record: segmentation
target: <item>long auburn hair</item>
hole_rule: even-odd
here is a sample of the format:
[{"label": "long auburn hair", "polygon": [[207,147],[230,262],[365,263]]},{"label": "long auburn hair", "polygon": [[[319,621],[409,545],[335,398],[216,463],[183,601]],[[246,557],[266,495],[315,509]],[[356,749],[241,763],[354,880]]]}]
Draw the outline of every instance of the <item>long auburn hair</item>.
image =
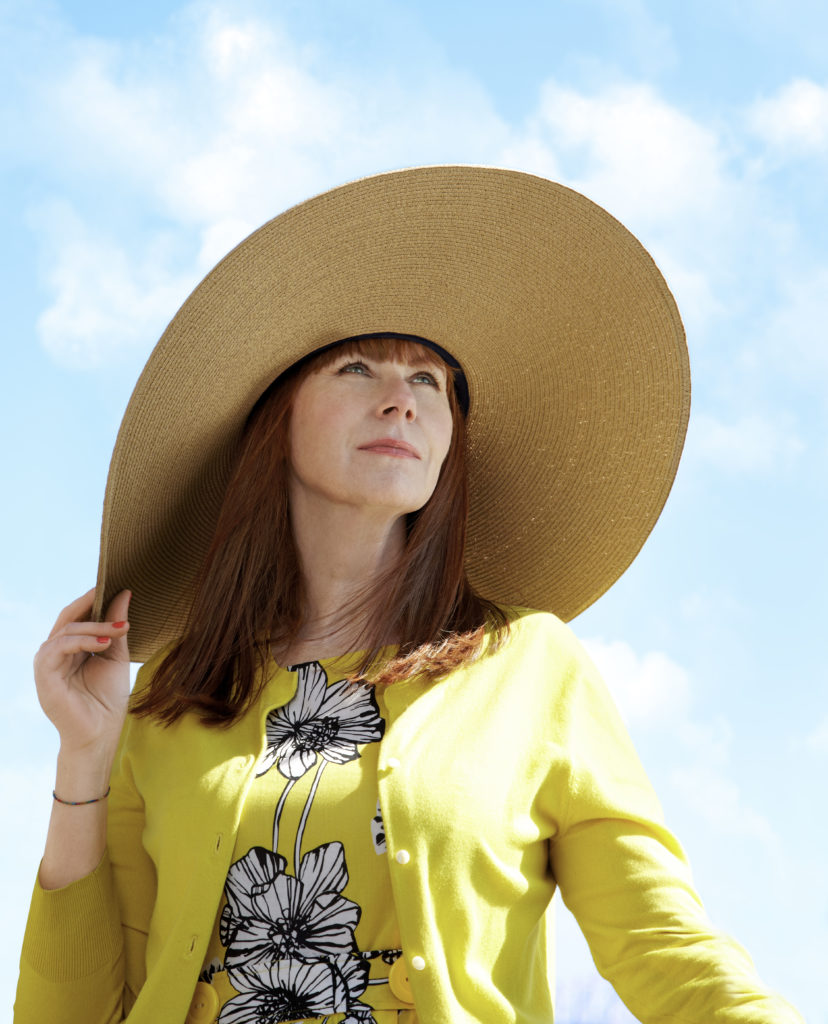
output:
[{"label": "long auburn hair", "polygon": [[[465,575],[464,556],[468,495],[465,455],[465,418],[453,386],[454,372],[436,353],[405,339],[373,338],[345,342],[295,365],[275,380],[256,403],[247,421],[235,467],[226,490],[212,542],[197,582],[185,632],[161,662],[148,687],[132,697],[131,712],[169,724],[193,710],[208,724],[232,724],[256,701],[267,679],[266,669],[273,648],[291,644],[303,624],[304,587],[290,521],[289,495],[291,410],[296,389],[308,375],[345,356],[430,362],[444,367],[453,425],[452,440],[432,496],[421,509],[407,516],[405,546],[398,561],[361,596],[346,621],[369,609],[368,624],[355,639],[364,655],[350,677],[355,682],[384,685],[416,675],[432,680],[481,655],[489,631],[493,647],[499,644],[508,628],[503,610],[476,594]],[[393,653],[387,654],[390,637],[397,646]]]}]

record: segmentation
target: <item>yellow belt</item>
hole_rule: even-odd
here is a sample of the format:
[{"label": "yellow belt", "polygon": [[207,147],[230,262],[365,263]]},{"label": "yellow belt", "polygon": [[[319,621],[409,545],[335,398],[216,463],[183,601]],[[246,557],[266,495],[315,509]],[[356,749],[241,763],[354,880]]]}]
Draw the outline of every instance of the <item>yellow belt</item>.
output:
[{"label": "yellow belt", "polygon": [[[370,961],[370,973],[367,988],[359,998],[359,1002],[381,1013],[382,1017],[376,1024],[390,1024],[393,1020],[401,1024],[416,1024],[417,1020],[409,978],[408,963],[398,950],[356,954]],[[240,994],[233,988],[226,971],[218,971],[212,977],[210,982],[199,981],[195,989],[185,1024],[214,1024],[223,1006]],[[338,1010],[334,1013],[325,1017],[301,1018],[302,1021],[316,1020],[334,1024],[349,1015]]]}]

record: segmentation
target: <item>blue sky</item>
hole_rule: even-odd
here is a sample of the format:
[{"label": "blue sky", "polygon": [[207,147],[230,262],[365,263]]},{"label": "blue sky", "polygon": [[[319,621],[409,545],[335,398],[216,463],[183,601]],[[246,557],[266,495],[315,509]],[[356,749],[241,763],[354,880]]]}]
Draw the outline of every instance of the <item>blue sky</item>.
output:
[{"label": "blue sky", "polygon": [[[47,821],[56,743],[32,695],[31,658],[60,608],[94,581],[103,486],[115,432],[134,381],[162,328],[201,276],[246,233],[297,200],[360,175],[423,163],[493,163],[539,173],[571,185],[606,207],[642,239],[665,273],[685,318],[694,377],[694,403],[685,457],[665,512],[638,560],[611,592],[573,624],[601,667],[621,707],[672,825],[689,853],[699,888],[714,921],[748,947],[765,979],[795,1003],[812,1024],[828,1024],[828,878],[825,871],[828,710],[826,667],[828,304],[828,8],[816,0],[659,4],[637,0],[494,4],[463,2],[106,3],[0,1],[0,235],[2,239],[2,427],[5,488],[0,569],[0,779],[17,842],[4,845],[1,864],[8,880],[0,968],[0,1020],[8,1020],[27,901]],[[559,1019],[570,1024],[613,1024],[631,1019],[596,974],[572,921],[561,911],[558,973]]]}]

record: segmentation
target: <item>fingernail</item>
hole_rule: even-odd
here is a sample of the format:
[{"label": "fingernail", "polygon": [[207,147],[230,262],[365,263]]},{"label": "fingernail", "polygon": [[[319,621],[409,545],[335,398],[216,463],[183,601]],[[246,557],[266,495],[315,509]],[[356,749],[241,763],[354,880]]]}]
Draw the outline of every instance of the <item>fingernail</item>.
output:
[{"label": "fingernail", "polygon": [[109,638],[107,637],[97,637],[97,642],[100,644],[104,644],[109,642]]},{"label": "fingernail", "polygon": [[123,628],[126,624],[126,621],[121,621],[117,622],[113,622],[112,624],[113,628],[119,629]]}]

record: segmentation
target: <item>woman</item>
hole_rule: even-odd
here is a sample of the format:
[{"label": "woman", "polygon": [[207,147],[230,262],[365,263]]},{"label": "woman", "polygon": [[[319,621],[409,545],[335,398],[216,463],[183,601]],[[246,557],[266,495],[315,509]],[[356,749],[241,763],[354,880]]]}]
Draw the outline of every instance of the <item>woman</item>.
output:
[{"label": "woman", "polygon": [[[483,168],[422,168],[355,182],[287,212],[242,243],[196,290],[168,328],[142,376],[118,437],[107,490],[97,593],[68,606],[35,660],[40,700],[61,733],[54,811],[24,944],[16,1020],[160,1022],[526,1022],[552,1019],[544,914],[557,884],[589,940],[597,963],[641,1021],[794,1022],[796,1013],[761,986],[743,952],[710,928],[622,725],[593,669],[562,622],[599,597],[633,559],[660,512],[675,471],[688,414],[687,358],[675,305],[651,259],[619,224],[581,196],[532,176]],[[146,659],[127,714],[127,657]]]}]

